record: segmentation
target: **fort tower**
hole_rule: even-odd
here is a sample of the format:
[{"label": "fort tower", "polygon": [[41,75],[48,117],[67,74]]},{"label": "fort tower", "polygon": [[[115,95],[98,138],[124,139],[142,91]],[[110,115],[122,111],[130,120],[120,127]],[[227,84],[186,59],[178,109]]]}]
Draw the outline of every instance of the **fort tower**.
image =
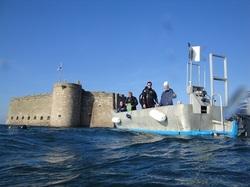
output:
[{"label": "fort tower", "polygon": [[50,126],[57,127],[76,127],[80,126],[80,114],[82,89],[81,85],[72,83],[56,83],[53,88],[52,97],[51,117]]}]

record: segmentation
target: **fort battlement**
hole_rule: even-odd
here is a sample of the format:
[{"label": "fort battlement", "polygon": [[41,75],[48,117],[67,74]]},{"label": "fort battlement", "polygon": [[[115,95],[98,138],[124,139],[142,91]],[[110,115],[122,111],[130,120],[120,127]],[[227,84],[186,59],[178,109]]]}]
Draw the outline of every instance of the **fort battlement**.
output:
[{"label": "fort battlement", "polygon": [[10,125],[23,125],[23,124],[35,126],[65,127],[112,127],[113,125],[111,121],[112,112],[116,109],[117,105],[117,100],[120,94],[101,92],[92,92],[83,90],[81,85],[79,84],[62,82],[54,84],[52,93],[49,93],[12,98],[9,107],[8,117],[7,118],[6,123]]},{"label": "fort battlement", "polygon": [[42,94],[30,95],[18,97],[13,97],[12,96],[11,101],[18,100],[19,101],[27,99],[25,100],[31,100],[36,99],[42,97],[46,97],[46,96],[50,97],[51,95],[51,93],[40,93]]}]

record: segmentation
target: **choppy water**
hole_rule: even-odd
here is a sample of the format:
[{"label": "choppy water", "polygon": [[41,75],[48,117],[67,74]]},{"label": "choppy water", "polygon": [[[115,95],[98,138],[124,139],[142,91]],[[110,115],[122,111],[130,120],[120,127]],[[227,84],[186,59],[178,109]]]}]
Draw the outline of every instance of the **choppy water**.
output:
[{"label": "choppy water", "polygon": [[115,186],[222,186],[250,186],[250,139],[238,139],[206,137],[172,137],[160,136],[129,132],[116,129],[83,129],[77,128],[67,129],[45,128],[28,128],[27,130],[15,128],[9,129],[5,126],[0,126],[0,186]]}]

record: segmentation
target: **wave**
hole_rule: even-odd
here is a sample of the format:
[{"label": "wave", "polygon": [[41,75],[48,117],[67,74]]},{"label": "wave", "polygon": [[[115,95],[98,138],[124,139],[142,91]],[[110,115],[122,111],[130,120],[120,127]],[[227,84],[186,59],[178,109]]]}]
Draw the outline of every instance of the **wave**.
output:
[{"label": "wave", "polygon": [[1,179],[0,186],[115,186],[150,186],[154,185],[159,186],[233,186],[247,186],[250,181],[250,139],[239,139],[204,137],[178,137],[154,135],[119,130],[117,129],[95,129],[65,128],[66,129],[34,127],[26,129],[19,129],[17,128],[9,129],[5,126],[0,126],[0,173]]}]

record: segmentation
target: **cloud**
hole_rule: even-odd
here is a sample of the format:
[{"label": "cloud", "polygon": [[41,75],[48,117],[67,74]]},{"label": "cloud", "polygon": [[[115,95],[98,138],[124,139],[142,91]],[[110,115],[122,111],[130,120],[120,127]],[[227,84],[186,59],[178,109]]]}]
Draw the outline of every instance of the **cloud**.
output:
[{"label": "cloud", "polygon": [[10,62],[6,60],[0,60],[0,71],[1,71],[5,72],[10,70],[11,68]]}]

